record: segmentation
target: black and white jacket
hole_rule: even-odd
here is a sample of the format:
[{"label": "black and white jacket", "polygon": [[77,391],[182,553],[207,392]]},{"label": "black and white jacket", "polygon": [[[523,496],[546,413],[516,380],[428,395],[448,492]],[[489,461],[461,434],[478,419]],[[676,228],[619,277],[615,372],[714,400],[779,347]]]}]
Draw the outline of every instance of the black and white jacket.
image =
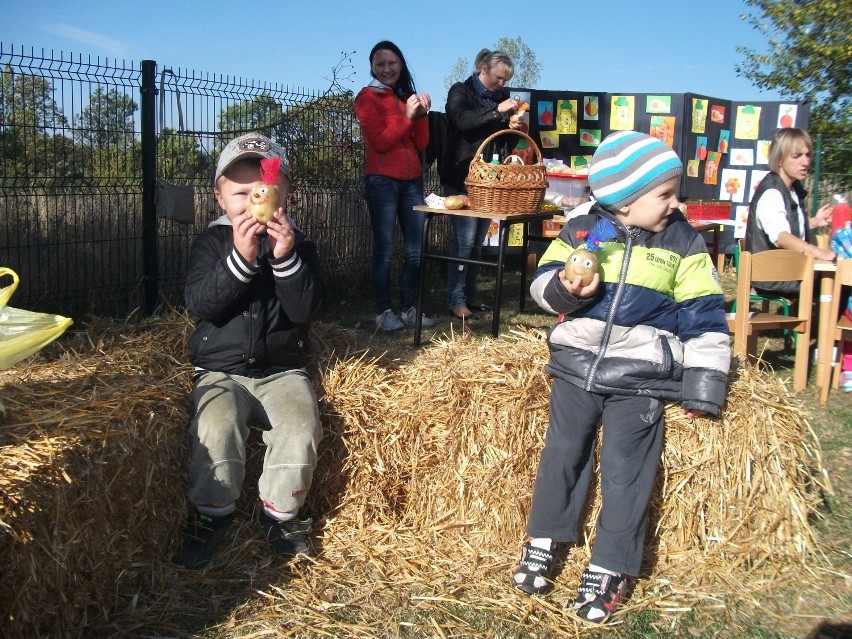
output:
[{"label": "black and white jacket", "polygon": [[222,216],[201,233],[192,244],[185,288],[185,299],[188,309],[199,319],[189,343],[190,358],[195,368],[257,378],[305,366],[309,323],[319,312],[326,297],[318,252],[313,241],[294,225],[297,240],[293,251],[279,259],[274,259],[266,234],[259,236],[257,264],[248,264],[234,247],[232,226],[227,216]]}]

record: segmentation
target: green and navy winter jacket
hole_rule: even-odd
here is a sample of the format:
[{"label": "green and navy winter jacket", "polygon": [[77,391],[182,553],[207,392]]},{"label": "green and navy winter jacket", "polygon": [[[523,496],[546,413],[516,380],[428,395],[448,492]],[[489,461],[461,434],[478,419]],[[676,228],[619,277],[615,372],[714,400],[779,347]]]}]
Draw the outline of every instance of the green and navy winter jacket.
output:
[{"label": "green and navy winter jacket", "polygon": [[[645,395],[681,403],[683,407],[718,415],[725,399],[731,352],[722,289],[704,241],[679,212],[674,213],[664,231],[657,233],[622,225],[617,217],[595,204],[588,213],[569,220],[544,254],[531,284],[531,295],[544,310],[559,315],[560,321],[548,333],[550,358],[545,371],[589,391],[604,394]],[[561,284],[558,275],[570,253],[581,245],[601,217],[608,219],[617,231],[616,239],[602,243],[599,258],[600,285],[594,297],[584,299],[572,296]]]}]

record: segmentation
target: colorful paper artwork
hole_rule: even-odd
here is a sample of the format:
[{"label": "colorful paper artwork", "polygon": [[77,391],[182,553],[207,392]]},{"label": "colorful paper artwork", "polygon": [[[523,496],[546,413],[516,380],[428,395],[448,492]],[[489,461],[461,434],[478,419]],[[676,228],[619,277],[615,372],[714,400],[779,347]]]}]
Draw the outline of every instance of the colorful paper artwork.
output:
[{"label": "colorful paper artwork", "polygon": [[717,184],[719,167],[721,162],[721,154],[715,151],[710,151],[707,156],[707,160],[705,165],[704,184],[713,185]]},{"label": "colorful paper artwork", "polygon": [[726,107],[721,105],[712,105],[710,108],[710,121],[714,123],[723,124],[725,120]]},{"label": "colorful paper artwork", "polygon": [[699,169],[700,161],[696,159],[691,159],[687,161],[687,169],[686,171],[687,177],[693,178],[697,178],[699,175]]},{"label": "colorful paper artwork", "polygon": [[709,100],[696,98],[692,98],[692,117],[691,124],[693,133],[704,133],[705,131],[708,107]]},{"label": "colorful paper artwork", "polygon": [[758,140],[756,146],[756,151],[755,164],[768,164],[769,155],[769,151],[770,141],[766,140]]},{"label": "colorful paper artwork", "polygon": [[650,135],[662,141],[669,146],[673,148],[673,139],[674,135],[676,118],[673,116],[662,116],[656,115],[651,117],[650,124]]},{"label": "colorful paper artwork", "polygon": [[[519,118],[520,125],[517,130],[529,134],[529,128],[530,112],[527,108]],[[531,91],[517,91],[513,90],[509,92],[511,98],[517,98],[528,104],[532,104]]]},{"label": "colorful paper artwork", "polygon": [[790,128],[794,126],[796,121],[798,105],[794,104],[781,104],[779,107],[779,115],[777,124],[777,128]]},{"label": "colorful paper artwork", "polygon": [[745,238],[746,228],[749,210],[749,206],[736,206],[734,220],[735,220],[734,231],[734,239],[741,239]]},{"label": "colorful paper artwork", "polygon": [[483,246],[500,246],[499,227],[499,221],[492,219],[490,222],[486,236],[483,242]]},{"label": "colorful paper artwork", "polygon": [[559,100],[557,103],[557,124],[556,129],[559,134],[573,135],[577,133],[577,100]]},{"label": "colorful paper artwork", "polygon": [[579,129],[579,142],[580,146],[591,146],[596,147],[601,144],[602,134],[601,129]]},{"label": "colorful paper artwork", "polygon": [[537,105],[538,111],[537,115],[538,119],[538,125],[541,127],[549,127],[553,126],[554,122],[553,104],[552,101],[539,101]]},{"label": "colorful paper artwork", "polygon": [[708,144],[706,136],[696,136],[696,150],[695,159],[701,161],[706,160],[708,151],[707,144]]},{"label": "colorful paper artwork", "polygon": [[743,169],[733,169],[727,168],[721,170],[721,175],[720,200],[728,200],[736,202],[743,202],[746,184],[747,175],[747,171]]},{"label": "colorful paper artwork", "polygon": [[737,148],[732,150],[731,148],[729,165],[748,166],[754,166],[754,150],[750,148]]},{"label": "colorful paper artwork", "polygon": [[585,120],[596,121],[599,119],[599,100],[598,96],[584,96],[583,101],[584,105],[583,110],[583,116]]},{"label": "colorful paper artwork", "polygon": [[667,114],[671,113],[671,96],[665,95],[650,95],[646,97],[646,113],[651,114]]},{"label": "colorful paper artwork", "polygon": [[739,139],[757,140],[758,136],[760,116],[762,107],[750,105],[742,105],[737,107],[736,123],[735,128],[735,137]]},{"label": "colorful paper artwork", "polygon": [[559,147],[559,135],[557,131],[540,131],[539,133],[541,144],[542,149],[554,149]]},{"label": "colorful paper artwork", "polygon": [[718,151],[723,154],[726,153],[730,145],[730,131],[725,129],[721,129],[719,133]]},{"label": "colorful paper artwork", "polygon": [[571,156],[570,161],[570,167],[576,170],[583,169],[588,169],[589,163],[591,162],[592,156],[590,155],[583,155],[579,156]]},{"label": "colorful paper artwork", "polygon": [[634,130],[634,118],[635,100],[634,96],[625,96],[612,96],[611,101],[611,106],[610,129],[614,131],[619,130]]},{"label": "colorful paper artwork", "polygon": [[749,196],[749,202],[753,197],[754,193],[762,180],[769,172],[765,170],[752,170],[750,177],[751,183],[750,183],[748,192]]}]

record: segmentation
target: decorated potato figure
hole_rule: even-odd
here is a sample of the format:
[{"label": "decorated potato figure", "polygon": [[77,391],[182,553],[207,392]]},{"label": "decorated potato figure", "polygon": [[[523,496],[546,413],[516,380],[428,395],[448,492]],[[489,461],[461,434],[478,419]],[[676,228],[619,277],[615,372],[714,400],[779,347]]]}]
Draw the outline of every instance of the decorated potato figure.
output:
[{"label": "decorated potato figure", "polygon": [[617,234],[611,222],[605,219],[599,219],[597,223],[587,236],[584,244],[577,247],[568,257],[563,270],[566,280],[573,282],[580,276],[583,287],[588,286],[592,281],[599,268],[598,252],[603,250],[601,243],[615,239]]},{"label": "decorated potato figure", "polygon": [[564,269],[566,279],[573,282],[579,275],[583,286],[588,286],[592,281],[595,275],[598,271],[598,259],[595,253],[585,248],[578,248],[570,255],[566,261]]},{"label": "decorated potato figure", "polygon": [[254,187],[250,193],[246,211],[254,217],[260,224],[264,225],[273,220],[275,211],[279,208],[279,197],[277,185],[276,186],[281,158],[277,157],[261,159],[261,178],[264,184]]}]

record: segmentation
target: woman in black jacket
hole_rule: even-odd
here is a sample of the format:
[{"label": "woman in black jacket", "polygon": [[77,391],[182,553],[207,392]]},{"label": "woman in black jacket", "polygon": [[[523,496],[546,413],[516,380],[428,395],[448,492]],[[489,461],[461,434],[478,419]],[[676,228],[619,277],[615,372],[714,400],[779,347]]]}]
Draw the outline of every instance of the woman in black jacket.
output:
[{"label": "woman in black jacket", "polygon": [[[521,124],[511,118],[520,104],[520,100],[510,98],[503,85],[513,77],[514,64],[504,52],[482,49],[476,57],[474,73],[463,82],[456,83],[450,88],[446,103],[446,113],[448,125],[446,143],[439,169],[443,196],[466,194],[465,180],[473,157],[484,140],[497,131],[520,128]],[[491,310],[476,299],[476,267],[450,262],[448,272],[448,287],[450,314],[459,319],[471,319],[475,310]],[[452,216],[452,238],[450,256],[479,260],[490,221],[486,218]],[[504,135],[495,139],[485,151],[483,160],[490,161],[495,153],[503,160],[509,153],[510,147]]]}]

